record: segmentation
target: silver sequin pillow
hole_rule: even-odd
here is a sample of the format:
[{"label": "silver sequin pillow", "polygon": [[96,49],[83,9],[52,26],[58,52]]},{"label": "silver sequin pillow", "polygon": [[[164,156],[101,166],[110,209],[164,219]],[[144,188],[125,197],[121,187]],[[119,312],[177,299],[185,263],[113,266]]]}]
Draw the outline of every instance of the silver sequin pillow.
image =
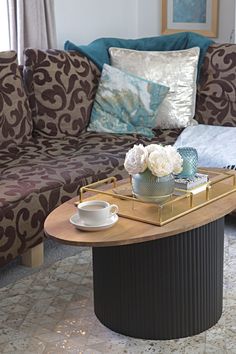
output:
[{"label": "silver sequin pillow", "polygon": [[170,87],[169,92],[159,108],[157,115],[157,127],[161,129],[183,128],[191,125],[195,125],[198,123],[193,119],[195,112],[196,88],[197,69],[200,50],[197,46],[190,49],[174,51],[139,51],[121,48],[117,48],[111,47],[109,51],[112,65],[120,69],[143,78],[147,80],[157,82],[166,86]]}]

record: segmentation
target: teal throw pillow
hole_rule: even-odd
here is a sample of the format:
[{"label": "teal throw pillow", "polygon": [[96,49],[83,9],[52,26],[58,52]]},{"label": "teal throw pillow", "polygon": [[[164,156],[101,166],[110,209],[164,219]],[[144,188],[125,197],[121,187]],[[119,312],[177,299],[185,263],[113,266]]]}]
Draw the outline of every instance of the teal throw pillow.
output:
[{"label": "teal throw pillow", "polygon": [[90,123],[88,127],[89,131],[116,133],[119,134],[130,134],[135,133],[144,135],[150,138],[154,137],[152,129],[156,127],[156,118],[158,109],[170,89],[163,85],[134,76],[114,67],[104,64],[98,89],[96,95],[91,115]]}]

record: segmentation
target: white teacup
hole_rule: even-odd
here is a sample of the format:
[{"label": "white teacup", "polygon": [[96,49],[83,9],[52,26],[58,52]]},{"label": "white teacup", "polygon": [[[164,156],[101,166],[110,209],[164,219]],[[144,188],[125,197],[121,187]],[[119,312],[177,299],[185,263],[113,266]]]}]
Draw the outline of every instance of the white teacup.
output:
[{"label": "white teacup", "polygon": [[89,226],[97,226],[105,224],[107,221],[107,219],[114,215],[118,212],[118,206],[114,204],[112,204],[112,205],[105,201],[99,200],[90,200],[92,201],[87,201],[83,202],[78,205],[78,210],[79,216],[81,220],[85,224]]}]

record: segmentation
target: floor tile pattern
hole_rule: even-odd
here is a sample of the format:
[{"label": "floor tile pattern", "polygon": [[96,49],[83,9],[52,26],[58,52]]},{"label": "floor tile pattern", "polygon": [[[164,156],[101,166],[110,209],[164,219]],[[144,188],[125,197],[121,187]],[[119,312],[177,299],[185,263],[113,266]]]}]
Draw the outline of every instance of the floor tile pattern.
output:
[{"label": "floor tile pattern", "polygon": [[176,340],[162,341],[142,340],[126,337],[113,332],[105,327],[98,321],[93,312],[93,301],[91,255],[90,249],[86,248],[77,255],[62,260],[49,267],[0,289],[0,353],[17,354],[57,354],[66,353],[71,354],[138,353],[161,353],[165,354],[174,353],[199,354],[203,353],[236,354],[236,227],[228,231],[225,240],[224,297],[224,308],[222,317],[216,325],[207,331],[195,336]]}]

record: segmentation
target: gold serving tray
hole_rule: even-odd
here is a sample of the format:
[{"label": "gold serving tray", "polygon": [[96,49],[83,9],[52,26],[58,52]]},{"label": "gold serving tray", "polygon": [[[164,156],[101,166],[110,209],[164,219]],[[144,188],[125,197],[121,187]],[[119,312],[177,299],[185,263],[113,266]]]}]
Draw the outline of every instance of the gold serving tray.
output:
[{"label": "gold serving tray", "polygon": [[[141,201],[132,196],[132,191],[131,184],[129,180],[120,181],[118,187],[116,177],[111,177],[85,186],[80,189],[80,200],[77,204],[85,200],[102,199],[112,204],[117,204],[119,208],[119,216],[159,226],[165,225],[166,224],[189,213],[232,193],[236,192],[236,176],[233,172],[221,170],[217,171],[204,169],[200,169],[199,172],[208,174],[209,178],[209,182],[205,191],[195,194],[188,192],[180,196],[172,195],[167,201],[160,203],[149,203]],[[90,192],[90,196],[86,198],[83,197],[86,192]]]}]

